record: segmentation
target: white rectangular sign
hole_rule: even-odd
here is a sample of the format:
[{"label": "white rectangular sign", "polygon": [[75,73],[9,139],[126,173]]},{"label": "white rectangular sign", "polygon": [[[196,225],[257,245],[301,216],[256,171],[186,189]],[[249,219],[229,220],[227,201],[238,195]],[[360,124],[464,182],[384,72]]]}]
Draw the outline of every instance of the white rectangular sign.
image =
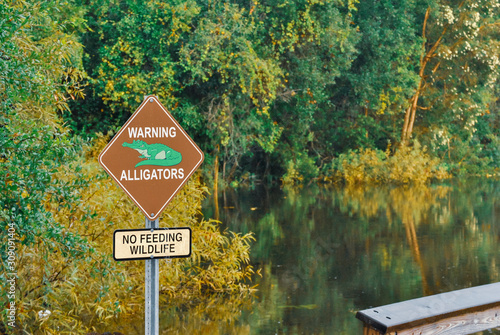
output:
[{"label": "white rectangular sign", "polygon": [[191,253],[191,230],[188,226],[181,228],[167,228],[145,229],[115,230],[114,234],[113,243],[113,256],[116,261],[163,258],[173,258],[190,257]]}]

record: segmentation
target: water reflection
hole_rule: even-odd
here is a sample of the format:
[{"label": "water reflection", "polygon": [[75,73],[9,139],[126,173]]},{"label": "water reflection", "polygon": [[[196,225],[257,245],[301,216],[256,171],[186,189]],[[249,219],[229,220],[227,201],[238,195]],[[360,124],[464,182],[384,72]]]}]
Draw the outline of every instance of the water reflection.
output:
[{"label": "water reflection", "polygon": [[[242,311],[250,311],[252,307],[252,298],[246,294],[229,296],[224,294],[216,294],[204,297],[202,301],[193,301],[187,305],[178,304],[173,306],[172,302],[165,301],[160,292],[159,330],[161,335],[182,335],[186,334],[195,335],[218,334],[234,334],[243,335],[252,333],[250,324],[246,323],[235,323],[235,320],[241,319]],[[86,335],[141,335],[145,333],[144,314],[131,314],[110,319],[95,328],[96,332],[90,333]],[[143,304],[143,301],[138,302]]]},{"label": "water reflection", "polygon": [[[234,326],[246,327],[251,334],[362,334],[362,324],[353,316],[357,310],[443,292],[500,281],[500,221],[500,182],[482,179],[440,186],[395,188],[388,187],[328,188],[313,187],[286,190],[259,188],[246,191],[227,191],[219,195],[219,217],[230,230],[244,233],[253,231],[257,240],[252,249],[252,261],[262,269],[262,278],[258,278],[259,290],[252,308],[242,314]],[[215,204],[208,202],[205,207],[205,216],[215,217]]]}]

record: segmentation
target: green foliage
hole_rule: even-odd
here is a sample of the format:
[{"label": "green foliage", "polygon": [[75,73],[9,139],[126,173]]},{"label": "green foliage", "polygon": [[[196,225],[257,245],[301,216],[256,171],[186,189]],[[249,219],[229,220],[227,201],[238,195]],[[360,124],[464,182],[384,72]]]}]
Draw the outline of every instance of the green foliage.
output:
[{"label": "green foliage", "polygon": [[[400,140],[401,114],[408,104],[408,100],[414,93],[419,79],[417,70],[422,40],[418,30],[421,23],[418,17],[426,10],[423,5],[414,1],[405,1],[384,0],[382,1],[368,1],[361,3],[353,14],[353,22],[361,35],[356,47],[356,57],[350,69],[342,73],[341,82],[344,88],[337,87],[334,92],[334,96],[337,101],[333,104],[339,109],[330,114],[338,114],[327,136],[332,137],[326,141],[333,142],[324,148],[343,151],[360,147],[378,148],[383,150],[388,140],[394,143]],[[326,122],[330,116],[323,117]]]},{"label": "green foliage", "polygon": [[[89,2],[86,18],[91,29],[82,37],[87,49],[84,63],[89,76],[89,97],[83,105],[72,105],[73,115],[68,121],[81,132],[107,131],[122,124],[146,94],[156,93],[211,158],[227,183],[248,173],[281,177],[284,181],[312,180],[338,154],[362,148],[383,150],[387,142],[399,143],[405,114],[416,96],[418,110],[429,110],[425,117],[416,117],[413,135],[429,148],[431,155],[447,159],[450,166],[459,162],[460,142],[466,147],[474,143],[491,143],[490,137],[499,127],[479,117],[485,113],[495,96],[492,88],[497,79],[495,58],[498,43],[495,31],[498,9],[491,0],[478,7],[473,1],[459,5],[442,1],[371,1],[360,3],[353,1],[255,1],[250,3],[237,1],[208,3],[194,0],[169,2],[149,1],[140,5],[132,1],[118,2],[110,0],[103,2]],[[485,161],[476,144],[472,156]],[[491,168],[498,165],[494,160],[483,166]]]},{"label": "green foliage", "polygon": [[[78,7],[72,12],[67,9],[68,2],[56,1],[32,2],[2,1],[0,5],[0,23],[3,32],[0,36],[1,53],[0,64],[0,161],[0,190],[3,196],[0,202],[1,223],[14,229],[15,253],[14,269],[6,270],[7,229],[3,230],[1,247],[3,268],[0,276],[6,281],[6,272],[16,273],[16,318],[17,329],[21,329],[28,312],[35,320],[37,311],[22,307],[24,302],[35,302],[45,310],[51,294],[58,289],[59,283],[65,280],[65,271],[72,271],[88,259],[92,249],[84,237],[71,227],[75,222],[71,214],[75,211],[74,204],[81,200],[79,189],[89,181],[72,162],[80,155],[84,142],[69,138],[67,131],[61,125],[56,111],[67,110],[66,100],[82,95],[78,82],[84,74],[78,68],[81,55],[81,48],[73,34],[80,24]],[[2,313],[1,329],[7,333],[16,330],[6,326],[5,313]],[[69,213],[64,223],[57,219],[58,213],[64,211]],[[25,262],[35,255],[38,260],[33,263]],[[3,285],[0,295],[6,297],[6,287]],[[5,312],[8,300],[4,298],[2,307]],[[64,317],[59,319],[64,325],[69,319]],[[91,210],[86,210],[85,215],[92,215]],[[72,178],[64,178],[71,172]],[[55,310],[55,314],[66,314]],[[72,322],[71,327],[78,327]]]},{"label": "green foliage", "polygon": [[[168,106],[190,134],[201,143],[202,148],[222,160],[221,167],[227,167],[229,180],[243,159],[253,165],[256,156],[284,153],[291,148],[281,139],[288,136],[296,149],[307,155],[302,139],[307,136],[320,102],[326,102],[328,96],[321,87],[334,84],[336,78],[351,62],[349,56],[353,53],[354,27],[350,27],[349,19],[353,4],[317,1],[253,3],[228,2],[208,4],[203,1],[178,1],[167,4],[157,1],[152,1],[139,5],[131,1],[117,4],[113,1],[90,2],[87,18],[91,30],[82,38],[89,51],[84,62],[92,89],[84,106],[72,106],[74,113],[71,122],[80,129],[106,132],[110,127],[122,124],[145,94],[154,93]],[[289,161],[291,157],[282,157],[283,162]]]},{"label": "green foliage", "polygon": [[[71,103],[72,115],[66,114],[66,120],[75,131],[91,134],[115,130],[124,122],[146,94],[157,94],[208,155],[208,159],[228,183],[248,173],[286,179],[296,172],[298,179],[311,180],[318,176],[311,164],[322,170],[335,157],[350,150],[367,149],[384,150],[387,141],[399,143],[402,133],[411,135],[427,147],[430,155],[440,157],[453,167],[475,166],[478,159],[490,174],[498,167],[498,159],[487,159],[496,149],[489,145],[498,134],[497,111],[490,107],[498,95],[498,32],[499,9],[494,0],[456,2],[444,0],[404,1],[385,0],[379,1],[242,1],[209,2],[196,0],[154,1],[144,2],[107,0],[89,2],[85,5],[88,30],[80,37],[87,50],[82,63],[89,76],[86,102]],[[404,117],[414,110],[416,115],[408,132]],[[473,148],[467,155],[470,165],[462,160],[463,148]]]},{"label": "green foliage", "polygon": [[[60,288],[72,289],[71,281],[80,279],[75,271],[90,259],[93,248],[82,234],[75,229],[87,217],[94,215],[91,209],[85,208],[81,218],[75,218],[75,205],[82,201],[80,189],[90,181],[73,162],[81,154],[82,144],[71,140],[66,134],[32,121],[18,121],[10,112],[2,115],[0,131],[2,140],[0,148],[0,155],[2,163],[0,171],[0,190],[3,195],[0,201],[1,211],[0,221],[4,227],[8,224],[14,228],[15,254],[15,270],[3,271],[0,277],[6,280],[5,273],[9,272],[17,275],[16,285],[17,329],[28,329],[25,319],[30,314],[37,324],[36,313],[40,310],[52,309],[54,321],[59,319],[61,327],[68,323],[68,329],[79,329],[78,323],[74,323],[62,304],[57,310],[51,301],[61,299],[65,292]],[[2,263],[6,265],[8,235],[5,228],[1,244],[2,254]],[[6,297],[6,286],[3,286],[0,295]],[[66,215],[62,221],[59,217],[63,211]]]},{"label": "green foliage", "polygon": [[[274,51],[285,74],[284,86],[271,110],[271,115],[283,128],[283,133],[272,159],[279,162],[282,167],[275,172],[284,171],[283,181],[302,178],[309,180],[317,176],[318,162],[327,155],[325,151],[332,149],[324,143],[333,141],[330,131],[336,127],[334,121],[336,117],[332,110],[332,97],[339,77],[350,68],[353,58],[356,53],[355,46],[360,37],[351,23],[354,10],[351,2],[345,4],[335,1],[296,1],[290,2],[270,1],[261,10],[266,12],[266,17],[269,22],[269,38],[274,47]],[[296,177],[291,176],[296,173]]]},{"label": "green foliage", "polygon": [[[449,165],[458,163],[459,144],[485,143],[498,128],[486,122],[481,133],[476,130],[494,97],[492,87],[496,81],[497,40],[494,31],[498,17],[497,8],[487,0],[481,9],[472,2],[459,6],[442,1],[371,1],[362,3],[333,1],[269,1],[209,3],[194,0],[165,3],[153,0],[140,5],[131,1],[119,2],[109,0],[105,2],[89,2],[87,18],[90,29],[83,37],[88,52],[83,63],[90,76],[89,99],[81,106],[72,105],[73,115],[71,122],[75,129],[106,132],[124,122],[145,94],[156,93],[208,153],[220,160],[222,178],[230,181],[246,172],[273,175],[287,180],[314,179],[330,159],[341,153],[361,148],[383,149],[388,141],[399,142],[405,114],[416,95],[418,108],[429,110],[425,118],[416,118],[414,135],[431,150],[432,155],[449,158]],[[447,146],[446,134],[458,144]],[[482,154],[474,148],[474,156],[481,160]],[[439,47],[424,58],[436,42]],[[495,161],[490,161],[485,167],[495,167]],[[457,116],[460,109],[468,111],[462,116]],[[480,52],[478,47],[487,42],[487,46]]]},{"label": "green foliage", "polygon": [[298,155],[295,160],[288,161],[287,169],[282,179],[282,184],[288,185],[301,184],[305,180],[310,180],[318,176],[318,168],[315,163],[313,159],[305,155]]},{"label": "green foliage", "polygon": [[[14,222],[24,245],[32,246],[44,240],[49,240],[47,252],[59,250],[66,255],[78,257],[88,250],[79,236],[66,231],[54,221],[53,213],[47,208],[47,203],[56,202],[63,209],[79,198],[74,189],[86,181],[70,163],[78,154],[83,144],[71,141],[64,129],[60,127],[56,111],[67,109],[66,100],[82,94],[77,83],[83,73],[77,68],[81,49],[72,33],[79,25],[78,9],[71,17],[61,1],[49,1],[37,3],[2,1],[0,5],[0,23],[3,32],[0,36],[1,53],[0,62],[0,158],[2,162],[0,173],[0,184],[3,196],[0,201],[2,222]],[[76,172],[73,181],[58,181],[57,176],[63,166]],[[7,246],[2,242],[2,248]]]},{"label": "green foliage", "polygon": [[[39,334],[87,333],[116,315],[143,315],[143,304],[137,304],[143,297],[143,291],[137,288],[143,286],[144,272],[143,263],[117,263],[112,260],[112,229],[116,223],[134,228],[144,218],[122,191],[112,184],[97,163],[96,155],[109,139],[100,135],[97,147],[90,148],[87,142],[71,134],[63,124],[60,116],[68,111],[68,101],[83,96],[81,85],[85,76],[81,69],[82,47],[77,41],[82,24],[83,8],[74,2],[54,0],[50,1],[0,1],[0,155],[0,222],[3,228],[1,238],[2,270],[0,277],[6,282],[7,273],[15,273],[16,329],[11,328],[6,322],[8,285],[3,285],[0,294],[3,299],[0,332],[5,333],[20,331]],[[249,283],[254,270],[249,264],[249,253],[252,236],[220,231],[217,221],[199,219],[201,200],[207,189],[196,180],[190,182],[177,197],[171,210],[165,214],[166,226],[191,226],[193,233],[193,258],[177,261],[162,274],[163,300],[165,306],[170,306],[174,319],[176,306],[205,318],[200,307],[214,301],[234,300],[234,296],[241,298],[240,305],[245,305],[245,294],[251,291]],[[7,263],[9,239],[14,240],[15,261]],[[231,320],[239,311],[221,308],[224,318]],[[51,315],[43,316],[40,311],[49,311]]]},{"label": "green foliage", "polygon": [[[55,221],[54,216],[49,204],[54,202],[55,211],[65,208],[71,208],[72,204],[79,201],[79,193],[74,190],[89,181],[80,173],[79,168],[71,163],[76,156],[80,155],[81,143],[70,141],[66,134],[54,131],[49,126],[41,126],[34,122],[26,121],[16,122],[11,112],[0,119],[1,124],[0,133],[3,140],[0,147],[0,157],[2,157],[2,167],[0,171],[0,185],[3,196],[0,202],[3,222],[15,222],[17,234],[22,238],[23,245],[33,246],[43,240],[51,240],[47,247],[47,252],[59,251],[67,256],[79,257],[89,249],[86,243],[78,236],[64,230],[62,226]],[[75,176],[74,180],[66,181],[58,178],[62,167],[71,171]],[[6,247],[6,243],[2,243],[2,251]],[[3,252],[2,257],[7,253]]]},{"label": "green foliage", "polygon": [[16,110],[19,117],[26,118],[36,117],[46,123],[53,125],[58,122],[52,110],[55,105],[60,111],[68,109],[66,100],[82,97],[82,89],[79,82],[85,74],[81,71],[81,47],[75,33],[81,25],[81,10],[77,5],[73,11],[68,10],[68,1],[50,0],[52,1],[34,2],[2,1],[0,5],[0,28],[3,33],[0,36],[0,86],[1,106],[2,110]]},{"label": "green foliage", "polygon": [[112,1],[102,2],[90,2],[87,18],[92,29],[83,38],[89,49],[84,62],[93,92],[89,92],[91,96],[83,106],[73,106],[74,115],[71,121],[76,129],[106,132],[124,122],[146,94],[157,94],[183,126],[197,141],[205,152],[217,155],[223,160],[222,166],[229,165],[233,172],[243,155],[258,147],[265,152],[273,152],[283,129],[269,116],[269,107],[276,98],[277,90],[281,86],[282,74],[277,62],[269,52],[261,52],[266,48],[258,34],[264,30],[262,22],[254,20],[245,9],[236,4],[218,3],[207,6],[205,2],[189,1],[164,2],[154,1],[138,4],[132,1],[122,2],[119,7]]}]

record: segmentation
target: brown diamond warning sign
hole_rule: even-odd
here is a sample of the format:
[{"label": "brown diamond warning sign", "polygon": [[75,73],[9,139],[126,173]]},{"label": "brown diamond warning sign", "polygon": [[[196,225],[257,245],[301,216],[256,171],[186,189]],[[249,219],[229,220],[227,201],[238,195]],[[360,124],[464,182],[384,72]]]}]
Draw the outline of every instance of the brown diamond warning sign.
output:
[{"label": "brown diamond warning sign", "polygon": [[148,96],[121,129],[106,146],[99,156],[99,162],[107,172],[130,197],[150,220],[155,220],[201,164],[204,158],[204,154],[167,110],[155,96]]}]

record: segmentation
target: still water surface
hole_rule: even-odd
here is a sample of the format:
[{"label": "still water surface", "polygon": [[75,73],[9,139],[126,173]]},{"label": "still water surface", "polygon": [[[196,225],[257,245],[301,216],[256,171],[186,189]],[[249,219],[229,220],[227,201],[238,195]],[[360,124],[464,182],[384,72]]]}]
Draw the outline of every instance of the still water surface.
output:
[{"label": "still water surface", "polygon": [[[231,326],[222,326],[223,333],[238,329],[250,334],[362,334],[362,323],[355,318],[355,311],[418,297],[500,281],[500,182],[489,179],[477,179],[425,187],[324,187],[312,186],[301,189],[272,189],[261,186],[245,190],[227,190],[219,195],[218,207],[213,198],[207,199],[204,208],[205,217],[218,217],[229,230],[239,233],[254,232],[256,240],[252,247],[252,261],[256,268],[261,268],[262,277],[255,277],[258,288],[254,302]],[[488,330],[483,334],[500,334],[500,330]]]}]

